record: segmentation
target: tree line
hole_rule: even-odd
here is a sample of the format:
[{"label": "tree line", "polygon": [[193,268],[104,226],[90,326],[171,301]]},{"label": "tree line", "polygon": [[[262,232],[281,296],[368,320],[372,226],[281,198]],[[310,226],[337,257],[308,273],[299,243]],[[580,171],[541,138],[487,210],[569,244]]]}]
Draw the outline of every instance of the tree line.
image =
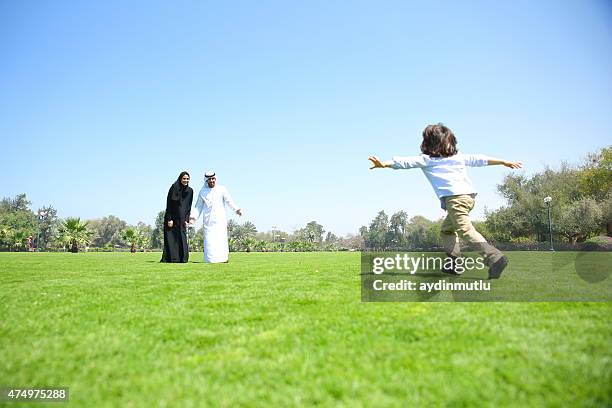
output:
[{"label": "tree line", "polygon": [[554,241],[573,244],[585,241],[596,236],[612,236],[612,145],[597,153],[589,154],[582,164],[575,166],[563,162],[559,170],[547,169],[530,177],[522,175],[508,175],[498,187],[498,191],[506,200],[506,205],[496,210],[486,212],[486,234],[496,241],[521,243],[547,241],[549,233],[547,206],[544,202],[544,197],[551,197],[550,209]]},{"label": "tree line", "polygon": [[[505,205],[493,211],[485,210],[485,220],[473,222],[476,228],[488,240],[499,243],[527,244],[547,241],[549,237],[548,208],[543,198],[551,196],[550,209],[554,241],[573,244],[612,236],[612,145],[590,155],[579,165],[562,164],[558,170],[548,168],[529,177],[524,175],[507,175],[497,189],[506,201]],[[163,248],[164,211],[159,211],[153,226],[140,222],[133,226],[113,215],[86,221],[72,217],[60,219],[55,208],[50,205],[41,207],[35,213],[30,207],[31,203],[24,194],[0,200],[0,248],[6,250],[24,250],[33,245],[38,250],[77,251],[81,248],[106,251],[128,249],[133,252]],[[291,233],[279,230],[260,232],[252,222],[238,223],[232,220],[227,223],[230,251],[298,251],[379,249],[400,248],[423,249],[440,247],[439,234],[442,219],[434,220],[400,211],[390,216],[381,210],[367,226],[362,226],[357,233],[339,237],[314,220]],[[202,230],[190,226],[187,230],[190,248],[194,251],[202,251]]]},{"label": "tree line", "polygon": [[[41,207],[35,212],[30,209],[31,202],[27,198],[26,194],[20,194],[13,198],[4,198],[0,203],[0,248],[4,250],[20,251],[34,248],[43,251],[68,251],[77,252],[83,249],[91,251],[111,251],[128,249],[132,252],[152,250],[160,250],[163,246],[164,210],[159,212],[153,226],[140,222],[135,225],[131,225],[112,214],[101,219],[85,220],[76,217],[58,218],[56,209],[52,206]],[[306,251],[329,250],[355,250],[363,247],[360,236],[349,234],[342,239],[330,232],[325,233],[324,227],[315,221],[310,222],[302,228],[290,233],[276,229],[271,231],[259,232],[254,224],[248,220],[241,224],[231,220],[227,223],[230,251]],[[203,229],[189,226],[187,230],[189,246],[192,251],[203,251]]]}]

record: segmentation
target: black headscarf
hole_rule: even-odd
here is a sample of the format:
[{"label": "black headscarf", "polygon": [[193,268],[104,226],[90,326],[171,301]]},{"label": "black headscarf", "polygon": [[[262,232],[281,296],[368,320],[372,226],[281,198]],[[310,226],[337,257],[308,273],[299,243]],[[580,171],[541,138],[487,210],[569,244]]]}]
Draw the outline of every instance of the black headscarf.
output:
[{"label": "black headscarf", "polygon": [[171,200],[178,201],[182,202],[184,198],[188,195],[188,191],[189,187],[185,186],[181,183],[182,176],[186,175],[190,176],[188,172],[184,171],[180,173],[177,179],[173,184],[171,188]]}]

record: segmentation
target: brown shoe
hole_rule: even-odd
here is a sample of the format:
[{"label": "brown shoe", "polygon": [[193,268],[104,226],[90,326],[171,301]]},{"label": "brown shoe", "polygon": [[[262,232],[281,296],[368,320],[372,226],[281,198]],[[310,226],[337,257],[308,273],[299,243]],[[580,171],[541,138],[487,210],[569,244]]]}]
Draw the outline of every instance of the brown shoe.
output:
[{"label": "brown shoe", "polygon": [[[446,274],[457,276],[461,275],[462,274],[456,272],[455,269],[455,260],[458,258],[456,257],[448,255],[444,260],[441,271]],[[446,264],[448,259],[452,259],[452,267],[446,267]]]},{"label": "brown shoe", "polygon": [[506,267],[508,263],[508,260],[506,256],[502,256],[499,260],[492,264],[489,269],[488,276],[489,279],[499,279],[503,271]]}]

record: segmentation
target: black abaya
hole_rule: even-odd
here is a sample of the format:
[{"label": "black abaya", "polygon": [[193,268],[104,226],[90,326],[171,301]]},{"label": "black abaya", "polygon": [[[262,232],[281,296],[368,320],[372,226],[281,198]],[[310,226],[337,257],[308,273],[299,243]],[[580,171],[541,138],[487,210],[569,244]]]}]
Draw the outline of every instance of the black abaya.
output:
[{"label": "black abaya", "polygon": [[[164,220],[164,247],[161,262],[187,262],[189,257],[189,252],[185,222],[189,220],[190,213],[193,197],[193,189],[182,185],[180,181],[182,173],[178,180],[173,184],[168,192],[166,210]],[[173,220],[173,227],[168,227],[168,221]]]}]

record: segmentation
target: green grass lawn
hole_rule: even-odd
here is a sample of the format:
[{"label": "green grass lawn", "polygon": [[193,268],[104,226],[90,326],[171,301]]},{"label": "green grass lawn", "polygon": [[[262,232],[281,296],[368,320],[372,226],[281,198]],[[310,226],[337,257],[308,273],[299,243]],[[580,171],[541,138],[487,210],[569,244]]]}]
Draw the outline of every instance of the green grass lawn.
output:
[{"label": "green grass lawn", "polygon": [[[70,386],[70,406],[146,407],[323,405],[328,406],[594,406],[609,407],[612,403],[612,304],[607,303],[362,303],[360,289],[360,257],[358,253],[232,253],[229,264],[203,265],[200,254],[193,254],[190,264],[158,264],[160,254],[98,253],[62,254],[1,253],[0,260],[1,291],[0,356],[0,386]],[[541,253],[509,253],[511,264],[505,277],[508,282],[536,274]]]}]

